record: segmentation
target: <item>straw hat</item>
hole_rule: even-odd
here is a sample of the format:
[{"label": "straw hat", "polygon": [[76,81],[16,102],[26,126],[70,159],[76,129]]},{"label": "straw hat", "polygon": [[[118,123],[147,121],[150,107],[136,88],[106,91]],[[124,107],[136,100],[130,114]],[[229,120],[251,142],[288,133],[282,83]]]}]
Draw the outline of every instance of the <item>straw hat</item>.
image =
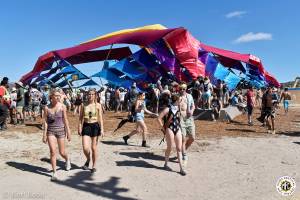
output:
[{"label": "straw hat", "polygon": [[14,86],[11,91],[12,92],[16,92],[17,90]]}]

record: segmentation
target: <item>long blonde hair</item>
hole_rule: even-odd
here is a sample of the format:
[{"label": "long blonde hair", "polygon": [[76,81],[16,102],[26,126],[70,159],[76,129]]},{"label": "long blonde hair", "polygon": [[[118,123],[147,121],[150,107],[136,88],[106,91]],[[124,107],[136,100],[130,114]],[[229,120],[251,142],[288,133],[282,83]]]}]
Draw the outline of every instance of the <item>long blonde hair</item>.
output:
[{"label": "long blonde hair", "polygon": [[88,91],[88,95],[90,92],[94,92],[94,96],[93,103],[97,103],[97,93],[95,89],[89,89]]}]

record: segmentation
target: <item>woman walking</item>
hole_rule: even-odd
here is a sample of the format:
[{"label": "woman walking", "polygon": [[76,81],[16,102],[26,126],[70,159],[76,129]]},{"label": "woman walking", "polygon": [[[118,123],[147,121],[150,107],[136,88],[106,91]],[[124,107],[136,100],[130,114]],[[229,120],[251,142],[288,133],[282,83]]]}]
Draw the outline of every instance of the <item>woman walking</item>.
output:
[{"label": "woman walking", "polygon": [[136,122],[136,127],[130,134],[123,137],[125,144],[128,144],[128,139],[134,135],[141,132],[142,134],[142,147],[148,147],[146,143],[146,136],[148,132],[147,127],[144,121],[144,114],[145,112],[153,116],[157,117],[158,115],[154,113],[147,110],[145,103],[145,93],[139,93],[136,100],[134,108],[134,112],[131,112],[132,115],[134,115],[134,118]]},{"label": "woman walking", "polygon": [[89,90],[88,95],[88,102],[84,104],[81,106],[81,110],[79,118],[79,121],[78,134],[82,136],[82,143],[84,155],[86,156],[86,161],[83,167],[83,169],[88,170],[91,158],[92,158],[92,168],[91,172],[94,173],[98,170],[96,170],[97,152],[98,138],[101,134],[102,138],[104,135],[103,123],[102,114],[102,109],[101,105],[97,102],[96,95],[96,91],[94,90]]},{"label": "woman walking", "polygon": [[71,134],[67,117],[66,107],[61,103],[60,104],[61,95],[58,90],[55,89],[50,92],[50,102],[51,102],[49,106],[45,106],[44,111],[44,127],[43,142],[48,143],[50,151],[50,159],[53,171],[51,179],[53,181],[57,181],[56,166],[56,144],[58,144],[59,152],[62,157],[67,161],[65,166],[67,171],[71,169],[71,164],[70,159],[65,150],[65,139],[66,137],[70,143],[71,139]]},{"label": "woman walking", "polygon": [[[182,136],[180,124],[180,119],[179,100],[179,96],[175,95],[172,95],[171,100],[171,105],[165,108],[160,114],[158,118],[158,121],[161,127],[166,139],[167,144],[167,148],[165,152],[165,161],[164,168],[167,170],[171,171],[171,170],[168,165],[169,158],[174,140],[175,142],[176,148],[178,161],[180,169],[180,174],[184,176],[187,174],[183,168],[182,159]],[[163,123],[163,118],[164,120],[164,126]]]}]

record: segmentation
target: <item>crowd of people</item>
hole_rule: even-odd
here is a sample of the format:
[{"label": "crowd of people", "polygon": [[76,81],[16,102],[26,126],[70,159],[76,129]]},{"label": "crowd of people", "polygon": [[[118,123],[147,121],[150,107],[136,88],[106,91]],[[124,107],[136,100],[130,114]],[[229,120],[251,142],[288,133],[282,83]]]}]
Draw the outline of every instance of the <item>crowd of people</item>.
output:
[{"label": "crowd of people", "polygon": [[230,90],[223,81],[217,80],[215,84],[211,83],[208,77],[198,79],[189,84],[172,82],[151,84],[146,92],[140,91],[135,82],[130,88],[114,87],[103,87],[98,90],[92,89],[87,90],[63,89],[47,85],[40,87],[35,83],[25,87],[22,82],[17,82],[13,85],[9,85],[8,77],[4,77],[1,82],[0,91],[0,131],[7,129],[7,122],[16,125],[21,125],[28,121],[35,121],[38,117],[42,117],[43,142],[48,143],[53,171],[52,180],[57,180],[56,169],[56,150],[57,142],[60,154],[66,161],[66,171],[71,169],[71,160],[65,149],[65,140],[71,141],[71,134],[68,119],[69,112],[78,117],[78,133],[82,138],[83,151],[86,158],[83,168],[88,170],[92,159],[92,173],[96,172],[98,137],[104,135],[103,113],[110,111],[119,112],[128,112],[129,121],[136,123],[135,130],[122,138],[127,145],[131,137],[140,133],[142,137],[142,147],[149,147],[147,140],[148,129],[144,119],[146,113],[157,119],[166,140],[165,163],[163,167],[167,170],[172,170],[167,166],[173,142],[176,146],[177,156],[181,175],[187,175],[184,164],[188,159],[187,151],[195,139],[195,125],[193,115],[195,109],[211,110],[211,120],[216,121],[220,116],[220,110],[229,106],[234,106],[248,113],[248,125],[253,126],[253,109],[260,109],[262,115],[257,119],[267,128],[269,133],[275,134],[275,118],[279,103],[283,101],[284,110],[288,114],[288,108],[291,97],[286,87],[282,93],[275,88],[254,89],[254,88]]}]

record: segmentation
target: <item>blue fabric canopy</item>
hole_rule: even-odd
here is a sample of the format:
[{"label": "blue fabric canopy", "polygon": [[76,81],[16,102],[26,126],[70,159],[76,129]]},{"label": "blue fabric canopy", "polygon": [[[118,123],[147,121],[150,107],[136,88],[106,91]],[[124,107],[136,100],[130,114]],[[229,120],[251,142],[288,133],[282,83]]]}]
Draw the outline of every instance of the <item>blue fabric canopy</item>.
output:
[{"label": "blue fabric canopy", "polygon": [[83,87],[94,86],[98,86],[98,84],[93,80],[91,79],[89,80],[77,88]]},{"label": "blue fabric canopy", "polygon": [[234,74],[235,73],[229,72],[229,74],[224,78],[224,82],[225,82],[229,90],[234,90],[237,86],[241,80],[241,78]]},{"label": "blue fabric canopy", "polygon": [[60,74],[70,74],[80,71],[78,70],[74,67],[75,66],[69,65],[64,68],[59,72],[57,73]]},{"label": "blue fabric canopy", "polygon": [[224,80],[226,77],[230,72],[230,71],[219,63],[218,64],[215,71],[214,76],[216,79]]}]

